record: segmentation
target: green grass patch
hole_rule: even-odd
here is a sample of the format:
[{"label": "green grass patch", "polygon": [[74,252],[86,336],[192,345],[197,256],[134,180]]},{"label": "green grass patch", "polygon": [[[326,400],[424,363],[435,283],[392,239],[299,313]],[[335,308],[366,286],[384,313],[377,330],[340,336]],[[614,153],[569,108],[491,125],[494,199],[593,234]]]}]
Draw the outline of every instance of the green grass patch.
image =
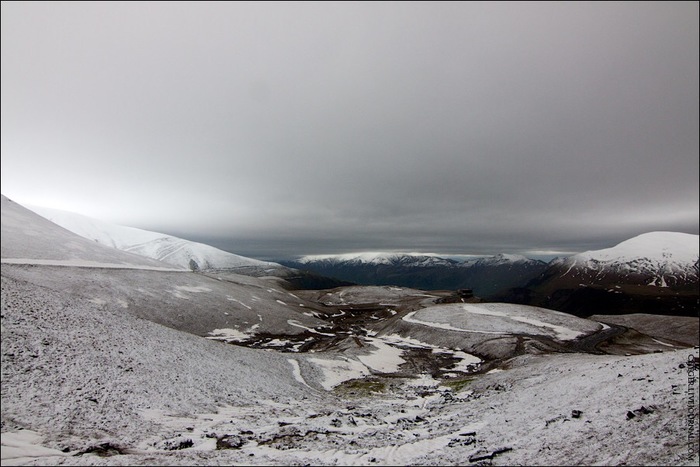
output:
[{"label": "green grass patch", "polygon": [[336,391],[355,396],[366,396],[375,393],[381,393],[385,391],[386,387],[386,383],[375,379],[356,379],[347,381],[336,387]]},{"label": "green grass patch", "polygon": [[441,385],[449,388],[456,392],[459,392],[469,386],[474,380],[474,378],[466,378],[462,379],[459,379],[443,381]]}]

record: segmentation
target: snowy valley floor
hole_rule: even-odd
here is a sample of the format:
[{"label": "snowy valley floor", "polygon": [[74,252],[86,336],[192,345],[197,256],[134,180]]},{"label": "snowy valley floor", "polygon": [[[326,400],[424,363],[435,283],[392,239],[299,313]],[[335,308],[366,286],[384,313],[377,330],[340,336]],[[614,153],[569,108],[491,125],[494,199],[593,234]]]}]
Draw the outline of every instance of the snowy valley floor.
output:
[{"label": "snowy valley floor", "polygon": [[[427,373],[410,374],[398,371],[402,354],[378,337],[363,337],[378,350],[373,353],[292,353],[239,347],[171,329],[67,293],[2,276],[2,465],[309,465],[470,465],[697,465],[698,382],[690,379],[688,355],[698,355],[698,349],[663,344],[669,351],[629,356],[570,353],[525,354],[499,361],[499,368],[480,374],[463,373],[437,379]],[[488,312],[505,322],[505,311],[493,309]],[[540,322],[528,317],[527,325]]]}]

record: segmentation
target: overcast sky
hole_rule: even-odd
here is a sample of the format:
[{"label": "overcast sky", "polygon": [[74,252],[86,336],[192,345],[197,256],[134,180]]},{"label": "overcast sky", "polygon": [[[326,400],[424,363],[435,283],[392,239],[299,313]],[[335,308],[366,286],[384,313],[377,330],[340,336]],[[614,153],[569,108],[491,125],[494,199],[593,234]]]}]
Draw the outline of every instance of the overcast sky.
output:
[{"label": "overcast sky", "polygon": [[500,253],[571,252],[608,247],[643,232],[663,229],[698,234],[699,186],[698,2],[486,3],[286,3],[2,2],[2,193],[15,201],[69,210],[112,222],[169,233],[254,257],[277,258],[299,254],[384,250],[485,254]]}]

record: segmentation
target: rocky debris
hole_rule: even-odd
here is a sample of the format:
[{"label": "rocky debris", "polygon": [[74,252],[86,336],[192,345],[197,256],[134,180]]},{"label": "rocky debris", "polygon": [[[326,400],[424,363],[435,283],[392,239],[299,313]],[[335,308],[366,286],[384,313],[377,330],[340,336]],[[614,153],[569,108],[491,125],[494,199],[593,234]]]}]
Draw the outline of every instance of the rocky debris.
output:
[{"label": "rocky debris", "polygon": [[582,413],[582,411],[578,410],[572,410],[571,417],[577,419],[581,417]]},{"label": "rocky debris", "polygon": [[192,439],[186,438],[187,439],[175,440],[165,440],[162,445],[162,449],[170,451],[179,450],[190,448],[194,445]]},{"label": "rocky debris", "polygon": [[230,435],[225,435],[217,438],[216,446],[217,450],[228,449],[239,449],[248,442],[240,436],[233,434]]},{"label": "rocky debris", "polygon": [[[124,448],[110,442],[105,442],[98,445],[91,446],[74,454],[76,456],[80,456],[86,454],[93,454],[97,455],[101,457],[108,457],[116,455],[124,454],[125,452]],[[70,452],[65,449],[64,449],[63,452]]]},{"label": "rocky debris", "polygon": [[449,442],[447,446],[449,447],[462,446],[467,446],[476,443],[476,432],[468,432],[466,433],[459,433],[459,438],[452,438]]},{"label": "rocky debris", "polygon": [[646,415],[654,413],[654,408],[642,406],[638,409],[636,409],[632,411],[628,411],[626,416],[628,420],[631,419],[638,417],[636,416]]},{"label": "rocky debris", "polygon": [[654,409],[643,406],[636,410],[635,409],[635,413],[644,414],[649,414],[654,413]]},{"label": "rocky debris", "polygon": [[558,421],[566,418],[565,416],[560,414],[560,415],[557,416],[551,419],[545,421],[545,426],[549,426],[549,425]]},{"label": "rocky debris", "polygon": [[513,449],[510,447],[503,447],[490,452],[486,451],[477,451],[477,453],[470,456],[468,462],[473,463],[485,460],[491,460],[496,456],[505,452],[511,451]]}]

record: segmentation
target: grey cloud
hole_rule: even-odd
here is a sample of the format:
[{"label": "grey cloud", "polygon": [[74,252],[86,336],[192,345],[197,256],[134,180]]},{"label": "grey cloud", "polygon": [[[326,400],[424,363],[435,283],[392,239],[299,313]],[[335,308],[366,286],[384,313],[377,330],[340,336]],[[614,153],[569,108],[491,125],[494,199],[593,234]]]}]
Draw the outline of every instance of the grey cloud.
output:
[{"label": "grey cloud", "polygon": [[575,250],[606,246],[651,229],[698,233],[698,7],[696,3],[272,3],[2,3],[2,193],[23,202],[54,205],[113,221],[225,245],[237,253],[267,256],[369,249],[439,250],[455,253],[491,253],[537,249]]}]

